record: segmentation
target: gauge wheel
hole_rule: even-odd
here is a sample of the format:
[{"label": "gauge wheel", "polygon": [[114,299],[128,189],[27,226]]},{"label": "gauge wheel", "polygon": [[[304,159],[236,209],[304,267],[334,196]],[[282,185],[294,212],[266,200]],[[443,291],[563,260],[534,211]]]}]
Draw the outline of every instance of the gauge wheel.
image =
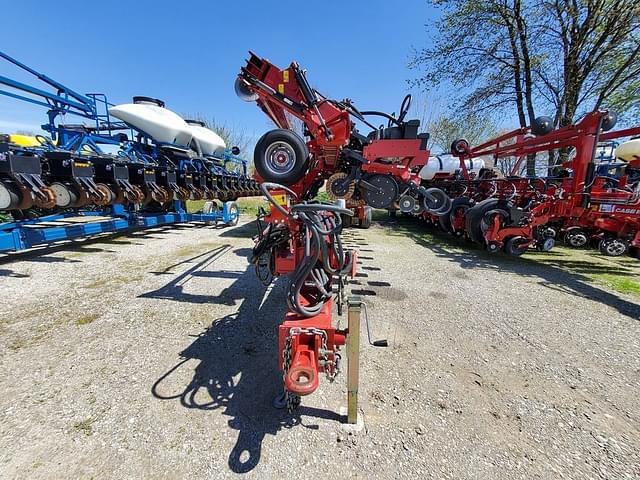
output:
[{"label": "gauge wheel", "polygon": [[60,182],[53,182],[50,186],[53,191],[54,191],[56,199],[56,205],[62,208],[66,208],[70,206],[77,201],[77,195],[73,192],[64,184]]},{"label": "gauge wheel", "polygon": [[464,217],[471,206],[471,200],[467,197],[458,197],[453,199],[451,209],[448,215],[443,215],[439,216],[439,223],[443,230],[454,235],[460,236],[464,233],[464,229],[460,230],[456,230],[454,227],[455,220],[460,217],[464,218]]},{"label": "gauge wheel", "polygon": [[581,248],[586,246],[589,240],[587,235],[585,231],[579,228],[575,227],[570,229],[565,233],[564,240],[565,244],[571,247],[576,248]]},{"label": "gauge wheel", "polygon": [[606,238],[601,240],[599,244],[599,249],[602,254],[607,256],[616,257],[624,255],[628,251],[629,245],[627,241],[623,239],[619,238]]},{"label": "gauge wheel", "polygon": [[18,192],[12,185],[6,184],[0,182],[0,210],[10,210],[15,208],[20,202],[20,196]]}]

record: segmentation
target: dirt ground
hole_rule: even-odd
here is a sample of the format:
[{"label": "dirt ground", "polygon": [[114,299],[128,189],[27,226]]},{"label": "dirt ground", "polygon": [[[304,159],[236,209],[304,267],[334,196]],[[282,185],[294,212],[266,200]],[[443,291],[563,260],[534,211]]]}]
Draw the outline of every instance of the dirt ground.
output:
[{"label": "dirt ground", "polygon": [[[596,267],[587,261],[570,267],[490,255],[423,234],[421,225],[401,227],[390,221],[366,231],[352,229],[345,240],[359,248],[362,269],[350,288],[365,298],[376,338],[388,338],[389,348],[375,348],[363,342],[360,396],[365,430],[349,434],[343,430],[338,410],[347,404],[344,373],[333,385],[323,381],[318,392],[306,399],[293,417],[271,406],[282,385],[276,362],[276,329],[284,314],[283,279],[268,288],[260,286],[247,262],[254,226],[246,223],[231,229],[189,226],[162,228],[132,235],[70,245],[0,260],[0,478],[223,478],[244,474],[251,478],[375,478],[590,479],[640,478],[640,298],[611,290],[587,274]],[[639,271],[632,265],[625,269],[633,277]]]}]

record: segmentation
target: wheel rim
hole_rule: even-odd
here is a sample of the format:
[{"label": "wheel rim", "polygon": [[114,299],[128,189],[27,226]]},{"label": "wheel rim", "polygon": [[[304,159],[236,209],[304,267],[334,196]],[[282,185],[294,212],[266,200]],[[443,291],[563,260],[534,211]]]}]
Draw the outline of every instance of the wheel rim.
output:
[{"label": "wheel rim", "polygon": [[8,209],[11,205],[12,201],[11,196],[9,190],[6,186],[1,183],[0,184],[0,208],[1,210]]},{"label": "wheel rim", "polygon": [[265,152],[265,156],[266,160],[265,165],[270,172],[279,175],[283,175],[292,171],[296,163],[296,155],[292,147],[288,143],[281,141],[277,141],[268,146]]},{"label": "wheel rim", "polygon": [[581,247],[585,245],[586,245],[587,241],[586,235],[580,232],[577,232],[572,234],[568,235],[567,240],[570,245],[574,247]]},{"label": "wheel rim", "polygon": [[70,190],[63,184],[58,182],[54,182],[56,183],[51,184],[51,187],[54,192],[56,199],[56,205],[60,207],[66,207],[70,205],[72,201],[71,194]]},{"label": "wheel rim", "polygon": [[623,242],[622,242],[616,240],[609,242],[605,245],[605,249],[608,254],[612,256],[617,256],[622,255],[626,251],[626,247]]},{"label": "wheel rim", "polygon": [[230,224],[235,226],[238,222],[239,218],[239,211],[238,207],[234,205],[230,207],[229,212],[231,218],[230,220]]},{"label": "wheel rim", "polygon": [[399,204],[401,212],[408,213],[413,212],[415,209],[417,201],[412,197],[408,195],[405,195],[400,198],[400,200]]}]

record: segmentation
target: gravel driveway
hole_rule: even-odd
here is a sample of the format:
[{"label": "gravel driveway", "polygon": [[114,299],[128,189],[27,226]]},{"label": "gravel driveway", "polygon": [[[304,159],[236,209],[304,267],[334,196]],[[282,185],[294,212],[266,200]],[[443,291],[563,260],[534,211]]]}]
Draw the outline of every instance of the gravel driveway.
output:
[{"label": "gravel driveway", "polygon": [[232,229],[173,227],[46,250],[35,254],[2,258],[0,265],[0,478],[222,478],[244,474],[251,478],[480,478],[485,479],[640,478],[640,300],[609,291],[585,277],[559,268],[462,249],[444,240],[428,240],[417,227],[400,233],[388,222],[366,231],[350,230],[345,240],[359,247],[362,266],[351,288],[366,299],[375,336],[389,339],[388,349],[363,345],[360,396],[365,430],[350,434],[342,429],[337,411],[347,403],[344,374],[335,384],[323,383],[293,417],[270,406],[282,386],[276,363],[276,328],[284,313],[283,280],[262,288],[247,265],[254,225],[244,223]]}]

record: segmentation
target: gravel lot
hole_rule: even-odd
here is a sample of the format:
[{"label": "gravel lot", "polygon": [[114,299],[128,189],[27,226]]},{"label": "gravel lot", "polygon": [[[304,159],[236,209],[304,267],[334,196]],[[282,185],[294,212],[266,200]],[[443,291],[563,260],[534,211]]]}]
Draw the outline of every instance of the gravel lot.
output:
[{"label": "gravel lot", "polygon": [[234,229],[175,227],[72,245],[0,260],[0,357],[0,478],[221,478],[245,474],[252,478],[325,478],[331,476],[367,478],[576,478],[640,478],[640,299],[612,292],[583,275],[552,266],[459,248],[453,243],[425,238],[421,225],[398,234],[392,221],[367,231],[350,230],[346,241],[359,245],[362,270],[351,289],[365,297],[376,336],[390,339],[388,349],[363,345],[360,396],[366,429],[352,435],[342,429],[337,411],[346,404],[345,375],[332,385],[324,382],[293,417],[270,406],[282,386],[276,363],[276,328],[284,313],[283,281],[267,289],[259,285],[247,263],[254,225],[242,224]]}]

